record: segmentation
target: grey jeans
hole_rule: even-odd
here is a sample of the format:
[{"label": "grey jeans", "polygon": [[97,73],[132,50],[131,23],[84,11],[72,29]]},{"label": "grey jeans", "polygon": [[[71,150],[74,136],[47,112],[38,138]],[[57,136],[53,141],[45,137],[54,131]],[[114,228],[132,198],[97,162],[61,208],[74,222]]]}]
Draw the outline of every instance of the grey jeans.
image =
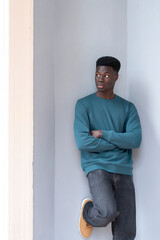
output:
[{"label": "grey jeans", "polygon": [[87,177],[92,198],[92,202],[87,202],[84,208],[83,215],[86,222],[94,227],[106,227],[111,221],[112,227],[113,240],[134,240],[136,233],[136,213],[135,196],[135,192],[133,180],[133,176],[118,174],[110,173],[104,170],[98,169],[88,173]]}]

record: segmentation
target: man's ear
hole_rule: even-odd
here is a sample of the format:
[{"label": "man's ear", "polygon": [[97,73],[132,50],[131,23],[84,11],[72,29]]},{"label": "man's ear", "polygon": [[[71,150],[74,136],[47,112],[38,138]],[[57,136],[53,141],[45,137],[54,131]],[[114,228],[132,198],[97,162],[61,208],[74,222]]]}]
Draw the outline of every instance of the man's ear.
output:
[{"label": "man's ear", "polygon": [[115,77],[115,82],[118,78],[119,76],[118,72]]}]

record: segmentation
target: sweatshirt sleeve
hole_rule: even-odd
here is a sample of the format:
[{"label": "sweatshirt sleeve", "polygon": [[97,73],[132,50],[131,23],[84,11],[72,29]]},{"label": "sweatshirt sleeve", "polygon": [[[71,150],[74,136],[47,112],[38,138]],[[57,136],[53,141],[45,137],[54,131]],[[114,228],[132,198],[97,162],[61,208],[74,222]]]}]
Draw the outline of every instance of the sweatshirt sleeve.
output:
[{"label": "sweatshirt sleeve", "polygon": [[91,152],[101,152],[109,150],[112,150],[117,147],[116,146],[106,140],[100,138],[96,138],[91,135],[90,132],[90,127],[88,114],[87,107],[82,103],[78,101],[77,102],[75,107],[75,111],[74,130],[74,134],[77,146],[79,150]]},{"label": "sweatshirt sleeve", "polygon": [[141,125],[138,113],[136,107],[133,105],[135,104],[131,104],[129,112],[125,122],[125,132],[121,133],[110,130],[111,131],[102,130],[102,133],[101,138],[107,140],[111,143],[116,145],[118,147],[124,149],[132,149],[137,148],[139,147],[141,143],[142,137]]}]

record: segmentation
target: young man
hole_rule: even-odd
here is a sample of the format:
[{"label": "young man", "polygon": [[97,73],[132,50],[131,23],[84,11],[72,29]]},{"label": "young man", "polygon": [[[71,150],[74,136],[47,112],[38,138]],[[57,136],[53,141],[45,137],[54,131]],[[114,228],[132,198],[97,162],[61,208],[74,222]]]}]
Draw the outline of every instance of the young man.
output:
[{"label": "young man", "polygon": [[113,90],[118,77],[118,73],[121,65],[117,58],[106,56],[98,59],[96,63],[96,70],[95,79],[97,90],[96,92],[80,99],[76,102],[75,111],[74,131],[76,143],[78,148],[81,152],[81,165],[86,174],[88,181],[92,200],[87,198],[83,200],[82,205],[81,214],[79,222],[79,229],[82,237],[86,239],[91,235],[93,227],[106,227],[111,221],[112,227],[113,240],[134,240],[136,233],[136,219],[135,194],[132,171],[132,149],[139,147],[141,142],[141,125],[137,110],[134,104],[115,94]]}]

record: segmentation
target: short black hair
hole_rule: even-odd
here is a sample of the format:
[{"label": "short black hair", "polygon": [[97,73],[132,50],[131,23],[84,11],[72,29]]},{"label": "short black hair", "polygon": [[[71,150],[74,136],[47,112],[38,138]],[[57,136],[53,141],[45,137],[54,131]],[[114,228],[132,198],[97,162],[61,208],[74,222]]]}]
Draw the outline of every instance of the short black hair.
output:
[{"label": "short black hair", "polygon": [[99,66],[109,66],[111,67],[118,73],[120,69],[121,65],[120,61],[117,59],[113,57],[109,56],[106,56],[102,57],[98,59],[97,59],[96,63],[96,67]]}]

